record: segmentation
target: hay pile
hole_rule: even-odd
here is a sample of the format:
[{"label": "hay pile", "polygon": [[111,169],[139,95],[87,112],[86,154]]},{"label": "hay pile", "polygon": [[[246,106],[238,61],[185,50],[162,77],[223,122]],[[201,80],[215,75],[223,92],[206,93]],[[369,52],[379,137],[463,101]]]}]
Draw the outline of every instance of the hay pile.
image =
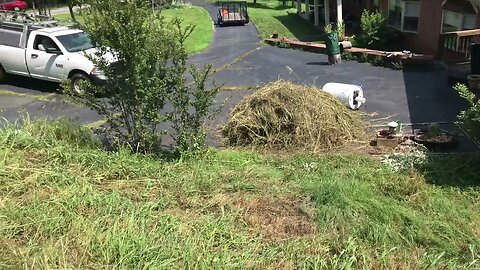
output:
[{"label": "hay pile", "polygon": [[285,81],[278,81],[265,86],[246,98],[234,108],[227,123],[221,131],[230,146],[240,146],[253,145],[287,149],[298,149],[316,151],[327,150],[344,145],[355,140],[360,140],[366,137],[365,129],[366,125],[360,113],[352,111],[328,93],[323,92],[316,88],[300,85]]}]

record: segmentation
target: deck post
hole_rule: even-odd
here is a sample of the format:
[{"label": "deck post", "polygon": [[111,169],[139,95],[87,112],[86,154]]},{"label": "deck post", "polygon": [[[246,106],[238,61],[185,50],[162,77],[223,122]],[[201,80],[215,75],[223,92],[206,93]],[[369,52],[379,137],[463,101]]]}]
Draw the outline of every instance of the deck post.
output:
[{"label": "deck post", "polygon": [[342,4],[342,0],[337,0],[337,23],[342,23],[343,21],[343,15],[342,13],[343,9]]},{"label": "deck post", "polygon": [[318,0],[314,0],[314,24],[315,26],[319,26],[319,20],[318,11],[319,11],[318,4],[319,6]]},{"label": "deck post", "polygon": [[308,15],[309,15],[311,11],[310,10],[309,5],[310,7],[310,2],[309,0],[305,0],[305,8],[306,12],[304,12]]},{"label": "deck post", "polygon": [[324,9],[325,15],[324,13],[325,20],[325,24],[323,25],[328,25],[330,22],[330,11],[329,0],[324,0]]},{"label": "deck post", "polygon": [[301,0],[297,0],[297,13],[300,15],[302,13]]}]

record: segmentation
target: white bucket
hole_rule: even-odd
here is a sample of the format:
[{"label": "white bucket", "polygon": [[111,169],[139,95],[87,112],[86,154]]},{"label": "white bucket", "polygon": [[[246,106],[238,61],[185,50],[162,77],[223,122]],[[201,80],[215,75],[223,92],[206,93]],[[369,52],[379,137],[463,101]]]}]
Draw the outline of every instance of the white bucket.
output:
[{"label": "white bucket", "polygon": [[332,95],[338,99],[350,108],[354,110],[358,109],[362,104],[366,102],[366,100],[363,95],[363,90],[361,86],[357,85],[337,83],[328,83],[323,86],[322,90]]}]

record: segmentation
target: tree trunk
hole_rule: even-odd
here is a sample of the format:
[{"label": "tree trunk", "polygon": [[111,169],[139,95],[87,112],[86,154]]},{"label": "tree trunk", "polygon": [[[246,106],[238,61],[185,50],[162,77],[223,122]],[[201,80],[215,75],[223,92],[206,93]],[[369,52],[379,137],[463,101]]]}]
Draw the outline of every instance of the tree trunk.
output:
[{"label": "tree trunk", "polygon": [[73,6],[70,0],[68,3],[68,6],[71,18],[74,21],[72,22],[77,22],[76,19],[73,9]]}]

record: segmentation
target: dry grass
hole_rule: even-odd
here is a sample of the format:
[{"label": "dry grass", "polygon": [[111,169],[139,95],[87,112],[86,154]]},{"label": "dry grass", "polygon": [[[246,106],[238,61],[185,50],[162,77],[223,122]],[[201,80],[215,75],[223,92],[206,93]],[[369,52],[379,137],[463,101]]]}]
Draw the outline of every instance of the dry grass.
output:
[{"label": "dry grass", "polygon": [[315,209],[312,203],[307,201],[288,197],[271,199],[264,197],[258,197],[254,198],[239,198],[235,205],[243,210],[243,220],[247,226],[255,230],[259,230],[267,239],[278,240],[303,237],[315,235],[317,231],[316,225],[314,219],[314,215]]},{"label": "dry grass", "polygon": [[230,146],[241,146],[252,145],[265,146],[269,148],[296,149],[307,150],[315,152],[332,149],[354,141],[366,138],[365,124],[360,113],[348,109],[334,97],[316,88],[296,84],[286,81],[278,81],[265,86],[246,98],[234,108],[227,123],[223,128],[222,132]]}]

